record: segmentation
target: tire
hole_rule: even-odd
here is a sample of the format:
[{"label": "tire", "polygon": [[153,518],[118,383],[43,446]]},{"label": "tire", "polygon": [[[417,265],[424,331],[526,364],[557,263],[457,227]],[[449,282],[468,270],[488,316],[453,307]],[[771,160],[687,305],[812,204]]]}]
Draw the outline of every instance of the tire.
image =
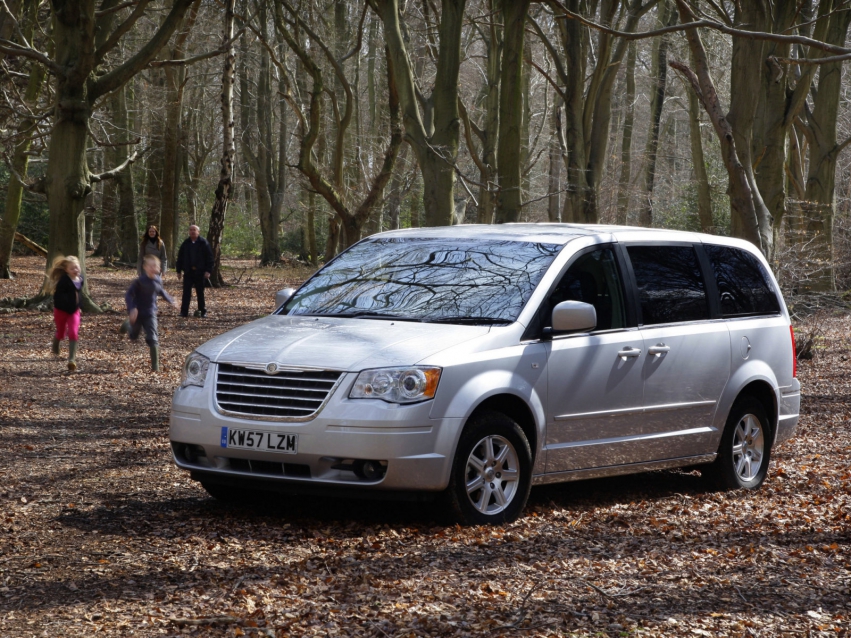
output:
[{"label": "tire", "polygon": [[212,498],[223,503],[231,504],[246,503],[246,498],[245,493],[230,486],[212,482],[204,481],[200,481],[202,487]]},{"label": "tire", "polygon": [[518,518],[527,501],[531,486],[532,455],[527,438],[517,423],[502,413],[494,412],[482,412],[471,419],[462,433],[454,460],[447,495],[450,506],[456,519],[463,524],[501,524],[511,522]]},{"label": "tire", "polygon": [[767,475],[771,453],[773,434],[765,409],[761,402],[750,396],[741,396],[734,403],[727,420],[716,460],[703,471],[703,475],[718,489],[755,489],[761,486]]}]

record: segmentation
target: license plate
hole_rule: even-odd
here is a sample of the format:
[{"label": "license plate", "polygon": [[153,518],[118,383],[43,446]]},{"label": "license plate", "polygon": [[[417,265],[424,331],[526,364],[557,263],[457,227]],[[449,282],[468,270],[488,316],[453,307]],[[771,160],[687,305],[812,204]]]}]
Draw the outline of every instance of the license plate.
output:
[{"label": "license plate", "polygon": [[221,447],[225,448],[244,449],[291,454],[297,453],[298,435],[268,431],[222,427],[221,432]]}]

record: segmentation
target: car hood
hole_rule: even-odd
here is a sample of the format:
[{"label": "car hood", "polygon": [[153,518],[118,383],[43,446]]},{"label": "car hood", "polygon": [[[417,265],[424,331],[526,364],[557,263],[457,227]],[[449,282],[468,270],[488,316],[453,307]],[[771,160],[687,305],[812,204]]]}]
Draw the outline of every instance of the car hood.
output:
[{"label": "car hood", "polygon": [[264,364],[274,362],[283,365],[353,371],[376,367],[413,365],[427,357],[455,345],[488,334],[490,326],[471,326],[347,318],[289,316],[271,315],[211,339],[196,350],[216,362]]}]

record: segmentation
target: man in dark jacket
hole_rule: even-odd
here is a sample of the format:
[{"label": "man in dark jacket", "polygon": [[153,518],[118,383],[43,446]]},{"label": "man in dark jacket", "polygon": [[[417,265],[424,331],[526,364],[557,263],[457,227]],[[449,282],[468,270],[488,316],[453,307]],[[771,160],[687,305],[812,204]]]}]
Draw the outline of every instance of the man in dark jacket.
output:
[{"label": "man in dark jacket", "polygon": [[192,224],[189,228],[189,236],[181,245],[179,249],[176,264],[176,272],[179,281],[184,273],[182,299],[180,315],[187,318],[193,287],[196,291],[198,309],[195,316],[206,317],[206,311],[204,293],[204,288],[213,268],[213,255],[212,250],[207,240],[200,236],[200,228]]}]

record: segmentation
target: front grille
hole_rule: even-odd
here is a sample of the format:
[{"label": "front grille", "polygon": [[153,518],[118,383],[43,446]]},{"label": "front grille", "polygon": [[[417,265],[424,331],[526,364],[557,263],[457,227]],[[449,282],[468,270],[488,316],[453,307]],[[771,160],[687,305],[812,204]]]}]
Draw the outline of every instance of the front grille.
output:
[{"label": "front grille", "polygon": [[230,364],[219,364],[216,385],[216,400],[220,409],[229,413],[258,417],[295,419],[310,418],[322,406],[341,377],[342,373],[333,371],[284,371],[271,375],[264,372]]}]

